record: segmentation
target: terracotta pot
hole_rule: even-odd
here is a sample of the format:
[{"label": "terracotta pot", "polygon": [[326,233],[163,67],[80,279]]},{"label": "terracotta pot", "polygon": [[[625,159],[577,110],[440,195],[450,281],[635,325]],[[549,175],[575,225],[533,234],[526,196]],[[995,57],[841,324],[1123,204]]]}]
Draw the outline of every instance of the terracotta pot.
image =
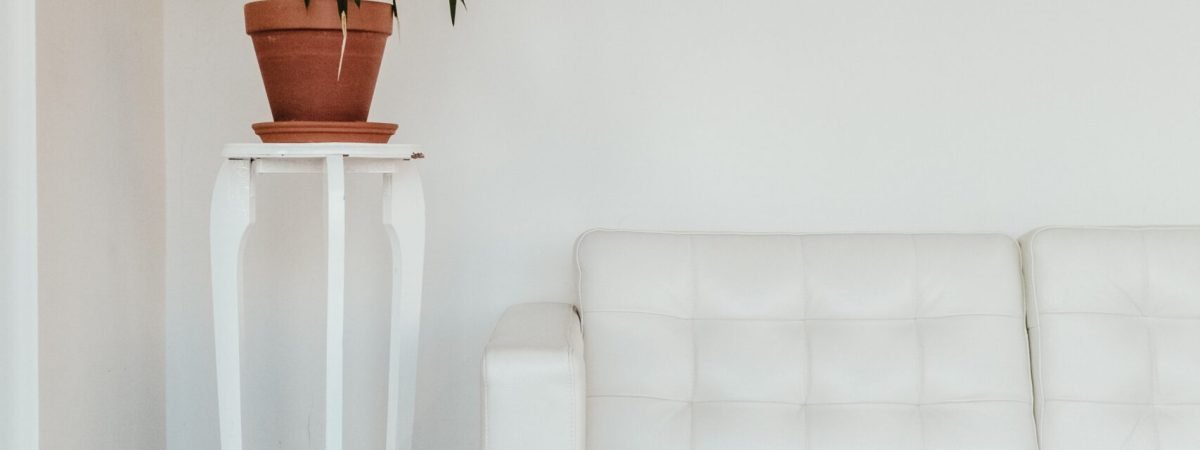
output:
[{"label": "terracotta pot", "polygon": [[307,9],[303,0],[267,0],[248,3],[244,8],[247,32],[252,38],[273,116],[275,121],[362,122],[367,120],[385,45],[393,24],[390,4],[366,0],[358,7],[351,0],[347,16],[348,34],[339,79],[339,59],[343,38],[335,0],[311,0]]}]

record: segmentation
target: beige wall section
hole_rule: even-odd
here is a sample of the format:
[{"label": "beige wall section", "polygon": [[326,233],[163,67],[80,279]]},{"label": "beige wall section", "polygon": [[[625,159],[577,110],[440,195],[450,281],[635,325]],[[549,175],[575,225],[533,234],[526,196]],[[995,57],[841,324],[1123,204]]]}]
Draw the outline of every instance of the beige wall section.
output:
[{"label": "beige wall section", "polygon": [[[571,247],[578,233],[595,226],[670,229],[838,231],[1000,231],[1015,235],[1042,224],[1200,223],[1200,49],[1200,2],[1061,1],[1033,2],[762,0],[473,1],[451,29],[445,1],[402,1],[400,39],[390,39],[372,118],[401,124],[398,141],[426,144],[428,158],[421,163],[430,212],[416,450],[474,450],[479,448],[479,362],[483,345],[501,310],[516,302],[574,300]],[[248,124],[269,118],[249,39],[242,31],[241,1],[165,0],[169,239],[169,449],[213,450],[216,435],[207,257],[207,209],[221,143],[254,140]],[[258,224],[249,236],[245,359],[247,441],[262,449],[321,448],[323,252],[319,177],[263,176]],[[378,222],[379,183],[365,178],[351,182],[348,327],[347,450],[380,449],[386,350],[387,246]]]},{"label": "beige wall section", "polygon": [[158,450],[165,447],[164,416],[164,193],[162,115],[162,48],[161,1],[116,0],[100,2],[38,1],[38,53],[40,312],[41,450]]}]

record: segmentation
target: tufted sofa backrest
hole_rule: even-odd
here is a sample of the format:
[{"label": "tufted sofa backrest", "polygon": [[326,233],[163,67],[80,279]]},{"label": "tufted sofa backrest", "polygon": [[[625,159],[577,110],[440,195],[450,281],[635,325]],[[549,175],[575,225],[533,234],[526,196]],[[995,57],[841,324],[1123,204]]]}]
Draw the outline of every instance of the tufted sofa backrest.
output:
[{"label": "tufted sofa backrest", "polygon": [[587,442],[589,450],[857,449],[924,450],[1031,450],[1037,448],[1018,250],[1014,240],[996,235],[710,235],[598,231],[583,236],[578,245],[579,284],[587,369]]},{"label": "tufted sofa backrest", "polygon": [[1025,237],[1028,314],[1041,445],[1043,450],[1200,450],[1200,228],[1046,228]]}]

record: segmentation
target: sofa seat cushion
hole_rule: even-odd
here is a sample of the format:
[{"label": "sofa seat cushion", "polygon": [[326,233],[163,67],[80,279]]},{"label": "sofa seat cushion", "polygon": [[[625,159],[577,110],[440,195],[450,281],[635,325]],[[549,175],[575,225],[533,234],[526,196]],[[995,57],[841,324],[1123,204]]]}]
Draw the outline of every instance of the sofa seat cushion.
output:
[{"label": "sofa seat cushion", "polygon": [[750,235],[682,234],[597,231],[581,237],[577,254],[588,385],[587,441],[589,450],[852,449],[939,450],[1036,449],[1018,247],[1012,239],[996,235]]},{"label": "sofa seat cushion", "polygon": [[1200,450],[1200,228],[1046,228],[1025,237],[1028,314],[1035,381],[1036,406],[1043,450]]}]

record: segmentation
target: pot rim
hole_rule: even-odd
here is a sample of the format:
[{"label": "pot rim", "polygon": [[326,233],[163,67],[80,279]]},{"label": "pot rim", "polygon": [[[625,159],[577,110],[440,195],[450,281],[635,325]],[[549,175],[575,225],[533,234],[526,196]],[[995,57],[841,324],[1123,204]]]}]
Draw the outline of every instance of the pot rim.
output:
[{"label": "pot rim", "polygon": [[[334,30],[341,31],[341,22],[336,8],[326,8],[316,4],[306,8],[302,0],[262,0],[245,3],[244,10],[247,35],[263,32],[290,30]],[[380,33],[387,35],[392,34],[393,27],[392,4],[369,0],[364,0],[361,6],[355,6],[352,2],[347,17],[347,31]]]}]

